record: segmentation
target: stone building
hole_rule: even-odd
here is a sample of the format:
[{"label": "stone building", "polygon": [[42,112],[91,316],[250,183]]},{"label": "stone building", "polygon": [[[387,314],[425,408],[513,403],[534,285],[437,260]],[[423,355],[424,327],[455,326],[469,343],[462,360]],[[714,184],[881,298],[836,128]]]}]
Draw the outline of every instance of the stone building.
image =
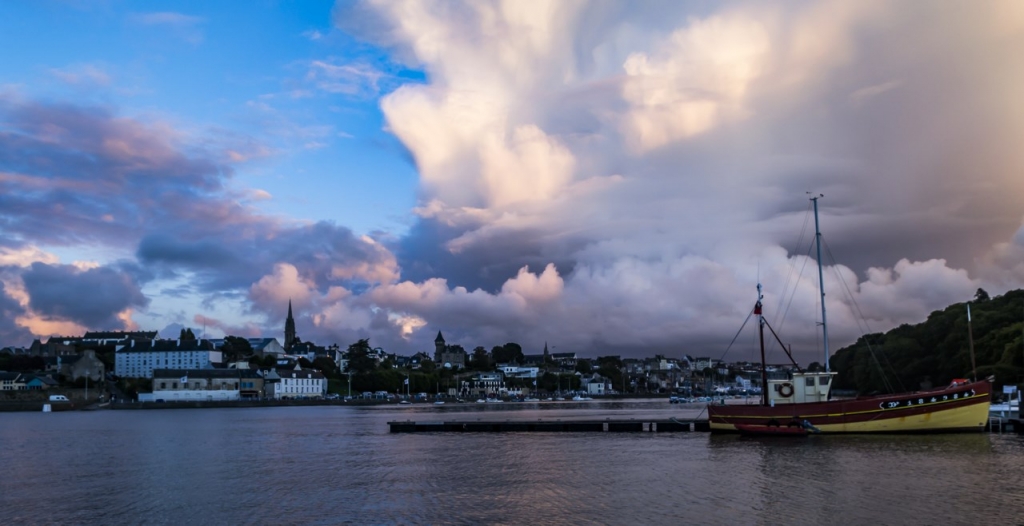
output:
[{"label": "stone building", "polygon": [[447,345],[440,330],[435,340],[435,348],[434,361],[437,366],[442,367],[450,367],[454,369],[464,369],[467,361],[467,353],[460,345]]}]

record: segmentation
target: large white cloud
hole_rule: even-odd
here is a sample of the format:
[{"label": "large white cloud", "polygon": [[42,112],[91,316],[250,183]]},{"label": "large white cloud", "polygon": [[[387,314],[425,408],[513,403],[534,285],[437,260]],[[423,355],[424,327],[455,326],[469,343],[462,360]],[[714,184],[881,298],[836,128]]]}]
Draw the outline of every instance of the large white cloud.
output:
[{"label": "large white cloud", "polygon": [[[822,218],[829,246],[845,264],[826,268],[827,305],[835,343],[848,343],[862,332],[921,320],[932,310],[970,297],[979,285],[999,292],[1022,284],[1011,236],[1024,209],[1024,154],[1004,138],[1024,125],[1012,88],[1024,88],[1024,66],[1011,50],[1024,44],[1024,10],[1010,1],[971,6],[929,5],[927,28],[918,23],[922,8],[881,2],[733,3],[722,6],[494,1],[466,3],[370,2],[379,22],[370,37],[427,74],[426,84],[403,87],[381,100],[388,126],[412,153],[422,178],[421,222],[441,225],[434,259],[421,242],[399,259],[406,267],[426,257],[435,278],[384,285],[365,295],[376,308],[424,320],[426,329],[410,334],[411,343],[427,346],[435,328],[458,332],[470,344],[493,345],[506,338],[537,346],[547,339],[569,349],[644,354],[652,349],[707,353],[728,340],[752,304],[754,282],[765,281],[769,302],[789,307],[784,327],[804,348],[815,347],[818,292],[806,244],[791,246],[805,216],[799,213],[804,190],[824,191]],[[555,262],[539,274],[513,270],[538,263]],[[797,294],[779,302],[787,277]],[[531,282],[541,296],[514,294]],[[792,280],[793,267],[806,272]]]}]

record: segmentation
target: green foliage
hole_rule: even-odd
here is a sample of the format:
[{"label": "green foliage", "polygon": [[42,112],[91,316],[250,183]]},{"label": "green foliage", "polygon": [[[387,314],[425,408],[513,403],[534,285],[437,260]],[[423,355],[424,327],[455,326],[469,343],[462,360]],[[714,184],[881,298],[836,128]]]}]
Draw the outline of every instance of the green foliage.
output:
[{"label": "green foliage", "polygon": [[581,359],[577,361],[575,371],[584,374],[590,374],[593,370],[590,360],[585,359]]},{"label": "green foliage", "polygon": [[372,351],[368,339],[362,339],[348,347],[348,364],[346,372],[361,373],[367,373],[376,369],[376,362],[370,355]]},{"label": "green foliage", "polygon": [[[887,383],[895,390],[916,390],[928,385],[945,385],[955,378],[970,378],[971,364],[966,304],[958,303],[930,314],[927,320],[917,325],[902,325],[884,334],[870,334],[861,337],[851,346],[838,350],[830,360],[831,368],[839,373],[835,385],[836,389],[854,389],[862,393],[889,391]],[[1024,376],[1024,290],[1016,290],[991,299],[983,289],[979,289],[971,305],[972,329],[979,378],[995,374],[997,390],[1004,384],[1018,384]]]},{"label": "green foliage", "polygon": [[497,346],[492,348],[491,355],[494,364],[511,363],[521,364],[525,362],[525,357],[520,345],[510,341],[503,346]]},{"label": "green foliage", "polygon": [[179,339],[183,341],[192,341],[197,340],[191,328],[185,329],[184,328],[180,330]]},{"label": "green foliage", "polygon": [[251,345],[247,339],[235,336],[225,336],[221,350],[226,361],[237,361],[245,359],[253,354],[253,350]]},{"label": "green foliage", "polygon": [[488,353],[484,347],[478,345],[470,356],[470,361],[467,368],[471,370],[480,371],[487,371],[492,369],[491,359]]},{"label": "green foliage", "polygon": [[326,356],[319,356],[314,359],[311,367],[318,370],[328,378],[337,378],[339,375],[339,369],[334,360]]}]

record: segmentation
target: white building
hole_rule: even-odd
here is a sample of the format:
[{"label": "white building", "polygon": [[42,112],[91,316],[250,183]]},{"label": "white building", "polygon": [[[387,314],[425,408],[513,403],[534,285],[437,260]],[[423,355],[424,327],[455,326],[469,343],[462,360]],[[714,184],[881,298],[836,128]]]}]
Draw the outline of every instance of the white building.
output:
[{"label": "white building", "polygon": [[584,382],[587,394],[602,396],[605,394],[606,390],[607,379],[595,373],[590,379]]},{"label": "white building", "polygon": [[211,369],[213,364],[222,362],[222,353],[216,350],[211,342],[204,340],[157,340],[150,342],[141,342],[129,340],[123,345],[119,345],[115,350],[115,374],[120,377],[133,378],[152,378],[154,369]]},{"label": "white building", "polygon": [[255,398],[261,395],[264,381],[257,370],[221,369],[183,370],[169,369],[155,369],[153,373],[153,393],[139,393],[139,401],[143,402],[161,400],[168,401],[235,401],[244,398]]},{"label": "white building", "polygon": [[327,382],[325,378],[319,371],[308,369],[276,369],[268,372],[265,376],[266,385],[265,389],[268,397],[276,399],[283,399],[305,397],[320,397],[326,395],[327,389]]},{"label": "white building", "polygon": [[514,364],[498,364],[497,369],[507,378],[526,378],[535,379],[538,377],[539,367],[521,366]]}]

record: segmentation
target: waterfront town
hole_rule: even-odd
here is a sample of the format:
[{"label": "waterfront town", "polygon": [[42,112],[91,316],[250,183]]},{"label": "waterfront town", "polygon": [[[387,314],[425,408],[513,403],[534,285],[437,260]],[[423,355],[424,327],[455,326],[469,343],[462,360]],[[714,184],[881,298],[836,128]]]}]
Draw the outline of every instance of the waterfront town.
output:
[{"label": "waterfront town", "polygon": [[[546,344],[539,352],[527,353],[516,343],[467,351],[461,344],[447,342],[439,331],[433,352],[419,352],[411,356],[393,355],[363,339],[343,349],[338,345],[320,346],[297,337],[290,304],[283,342],[275,338],[197,338],[190,329],[183,329],[178,339],[159,338],[156,331],[90,331],[81,336],[52,336],[45,342],[37,338],[27,347],[0,347],[0,402],[25,404],[59,394],[84,404],[128,403],[215,402],[258,400],[374,400],[488,401],[572,397],[581,398],[630,395],[671,395],[702,396],[716,393],[741,396],[760,393],[761,365],[753,362],[729,362],[705,356],[654,356],[646,358],[580,357],[574,352],[551,352]],[[767,366],[769,378],[788,376],[792,366]]]}]

